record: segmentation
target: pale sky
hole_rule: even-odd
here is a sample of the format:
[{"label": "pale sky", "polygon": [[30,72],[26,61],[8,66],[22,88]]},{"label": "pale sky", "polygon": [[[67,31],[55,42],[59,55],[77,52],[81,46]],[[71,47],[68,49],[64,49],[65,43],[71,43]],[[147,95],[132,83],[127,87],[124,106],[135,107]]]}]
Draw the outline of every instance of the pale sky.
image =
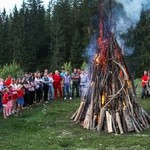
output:
[{"label": "pale sky", "polygon": [[[8,13],[13,10],[13,9],[16,3],[18,9],[21,7],[23,0],[0,0],[0,11],[2,12],[5,6],[5,8],[7,13]],[[45,7],[46,8],[47,8],[48,2],[51,0],[42,0]]]}]

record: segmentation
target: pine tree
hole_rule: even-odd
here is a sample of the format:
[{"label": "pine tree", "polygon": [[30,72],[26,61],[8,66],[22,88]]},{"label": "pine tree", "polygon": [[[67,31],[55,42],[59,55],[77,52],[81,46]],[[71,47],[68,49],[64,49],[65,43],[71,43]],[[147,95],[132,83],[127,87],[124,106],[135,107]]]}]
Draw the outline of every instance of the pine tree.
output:
[{"label": "pine tree", "polygon": [[80,67],[84,59],[83,57],[82,59],[82,54],[83,50],[82,47],[83,49],[82,45],[81,36],[77,28],[75,29],[77,30],[75,30],[72,42],[71,52],[70,59],[71,63],[73,66],[74,67]]},{"label": "pine tree", "polygon": [[133,72],[134,70],[135,77],[141,77],[141,76],[143,73],[143,71],[148,69],[149,68],[150,68],[149,62],[150,58],[150,50],[149,52],[150,46],[150,39],[149,35],[150,31],[150,11],[142,11],[140,21],[137,25],[136,28],[130,28],[127,34],[123,36],[126,42],[127,46],[133,47],[134,49],[134,51],[132,55],[128,57],[129,65],[130,63],[130,68],[134,68]]},{"label": "pine tree", "polygon": [[1,29],[0,34],[0,53],[1,57],[0,61],[0,65],[5,65],[3,64],[10,63],[12,60],[11,49],[9,47],[9,19],[7,13],[6,15],[6,11],[5,8],[1,14],[0,21],[0,29],[1,27],[0,31]]}]

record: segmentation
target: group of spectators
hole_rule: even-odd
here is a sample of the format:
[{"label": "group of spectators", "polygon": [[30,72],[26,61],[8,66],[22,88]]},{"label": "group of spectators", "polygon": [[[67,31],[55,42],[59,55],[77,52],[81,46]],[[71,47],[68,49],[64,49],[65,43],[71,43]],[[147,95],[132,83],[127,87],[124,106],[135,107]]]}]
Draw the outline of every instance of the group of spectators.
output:
[{"label": "group of spectators", "polygon": [[149,71],[144,71],[144,73],[142,77],[142,89],[141,96],[142,100],[143,98],[147,98],[150,97],[150,71],[148,72]]},{"label": "group of spectators", "polygon": [[13,78],[10,74],[7,78],[8,79],[0,79],[0,110],[3,110],[3,114],[4,118],[6,118],[11,115],[14,114],[18,115],[22,113],[23,106],[24,107],[28,107],[33,105],[34,103],[38,105],[39,103],[43,102],[48,103],[48,100],[66,99],[70,99],[70,100],[75,97],[80,97],[84,95],[87,90],[88,84],[88,74],[83,70],[77,69],[75,68],[72,73],[69,73],[69,71],[63,69],[61,73],[57,70],[53,73],[48,72],[46,68],[43,73],[38,72],[34,73],[25,73],[23,77],[18,79]]},{"label": "group of spectators", "polygon": [[[5,119],[6,118],[11,115],[14,114],[18,115],[22,113],[22,111],[23,107],[27,107],[31,106],[35,103],[36,104],[38,104],[42,102],[48,103],[48,100],[66,99],[70,99],[70,100],[75,97],[80,97],[84,96],[87,91],[88,87],[89,80],[87,72],[84,70],[77,69],[75,68],[72,73],[69,73],[69,71],[63,69],[61,73],[57,70],[53,73],[48,72],[46,68],[43,73],[38,72],[34,73],[25,73],[23,77],[17,79],[13,78],[10,74],[5,80],[1,78],[0,79],[0,111],[4,110],[3,111],[3,115]],[[142,77],[142,89],[141,98],[146,98],[150,96],[150,72],[144,71],[144,73]]]}]

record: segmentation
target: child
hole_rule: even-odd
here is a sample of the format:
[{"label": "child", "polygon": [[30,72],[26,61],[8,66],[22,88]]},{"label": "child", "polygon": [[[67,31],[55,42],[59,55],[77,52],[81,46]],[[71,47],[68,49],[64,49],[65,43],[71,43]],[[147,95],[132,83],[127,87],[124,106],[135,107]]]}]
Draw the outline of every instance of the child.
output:
[{"label": "child", "polygon": [[22,85],[19,85],[18,88],[17,92],[18,94],[17,105],[18,103],[17,111],[17,115],[18,113],[22,114],[22,110],[24,103],[24,97],[25,93]]},{"label": "child", "polygon": [[11,100],[12,104],[12,108],[11,113],[14,114],[15,113],[17,98],[17,86],[16,82],[14,78],[12,78],[10,86],[12,87],[12,96]]},{"label": "child", "polygon": [[6,120],[7,118],[6,107],[9,100],[9,96],[8,92],[9,92],[8,88],[7,88],[3,90],[3,96],[2,100],[3,110],[3,116]]},{"label": "child", "polygon": [[6,115],[9,116],[11,115],[12,111],[12,87],[10,85],[8,88],[8,100],[6,108]]}]

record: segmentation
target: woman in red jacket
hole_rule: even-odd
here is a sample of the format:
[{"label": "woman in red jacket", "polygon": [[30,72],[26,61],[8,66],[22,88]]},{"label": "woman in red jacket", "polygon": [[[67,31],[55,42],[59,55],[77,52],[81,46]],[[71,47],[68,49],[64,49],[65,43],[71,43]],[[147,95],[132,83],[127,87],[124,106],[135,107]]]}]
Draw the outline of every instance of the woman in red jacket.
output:
[{"label": "woman in red jacket", "polygon": [[57,89],[59,92],[61,100],[63,98],[62,93],[61,85],[62,79],[62,78],[59,73],[58,70],[56,70],[54,75],[52,76],[54,81],[53,84],[54,88],[54,92],[55,100],[58,98]]}]

